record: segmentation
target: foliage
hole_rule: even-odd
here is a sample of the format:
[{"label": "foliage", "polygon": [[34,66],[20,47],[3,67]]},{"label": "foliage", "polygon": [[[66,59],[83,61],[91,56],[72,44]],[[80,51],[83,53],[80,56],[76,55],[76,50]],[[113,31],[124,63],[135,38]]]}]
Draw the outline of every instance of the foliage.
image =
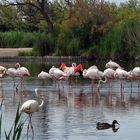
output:
[{"label": "foliage", "polygon": [[53,45],[54,43],[53,36],[50,34],[43,33],[38,36],[36,42],[35,40],[35,45],[33,49],[33,50],[36,54],[35,55],[43,56],[46,55],[50,55],[51,54],[53,50]]},{"label": "foliage", "polygon": [[[79,0],[69,1],[63,0],[47,1],[49,0],[39,1],[36,0],[32,1],[28,0],[28,5],[25,0],[19,0],[19,3],[15,3],[13,8],[11,4],[7,8],[7,2],[2,4],[2,8],[0,10],[0,31],[9,31],[11,32],[0,33],[0,47],[32,47],[33,51],[29,53],[21,52],[20,51],[19,55],[38,55],[42,56],[47,55],[83,55],[90,56],[94,55],[98,58],[101,56],[105,58],[108,57],[115,58],[128,57],[133,58],[138,55],[139,51],[139,28],[140,10],[140,6],[137,0],[129,0],[126,2],[119,5],[112,3],[107,2],[104,0],[100,1],[96,0]],[[53,33],[49,31],[49,30],[53,30]]]},{"label": "foliage", "polygon": [[19,105],[17,110],[15,119],[13,127],[12,126],[10,130],[8,134],[5,130],[5,134],[6,140],[10,140],[10,138],[13,140],[19,140],[21,136],[21,133],[23,129],[24,123],[20,120],[21,116],[21,114],[19,112]]},{"label": "foliage", "polygon": [[115,26],[114,27],[110,33],[105,37],[103,42],[101,44],[102,47],[100,49],[100,55],[104,56],[104,57],[108,56],[112,58],[114,57],[119,58],[132,59],[135,57],[133,56],[138,56],[140,53],[140,33],[139,35],[140,29],[140,22],[135,19],[128,19],[130,20],[126,20],[122,22],[121,22]]}]

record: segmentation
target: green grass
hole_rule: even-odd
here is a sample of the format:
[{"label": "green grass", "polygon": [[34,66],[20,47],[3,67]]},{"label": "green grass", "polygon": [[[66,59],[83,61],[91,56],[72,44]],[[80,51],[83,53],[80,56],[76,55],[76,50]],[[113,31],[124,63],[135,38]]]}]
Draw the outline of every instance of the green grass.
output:
[{"label": "green grass", "polygon": [[[15,118],[14,123],[9,132],[6,132],[6,130],[4,130],[5,134],[5,139],[8,140],[20,140],[21,139],[21,135],[23,128],[24,124],[21,120],[21,114],[19,112],[19,106],[18,106]],[[1,102],[0,108],[1,108],[0,123],[0,139],[1,139],[2,125],[2,104]]]}]

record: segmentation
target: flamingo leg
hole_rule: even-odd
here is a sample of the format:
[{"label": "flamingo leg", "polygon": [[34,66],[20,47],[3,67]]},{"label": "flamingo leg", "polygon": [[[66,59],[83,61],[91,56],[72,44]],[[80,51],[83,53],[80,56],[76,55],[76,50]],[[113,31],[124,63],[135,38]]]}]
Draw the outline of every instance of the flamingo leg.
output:
[{"label": "flamingo leg", "polygon": [[120,79],[120,90],[122,94],[122,79]]},{"label": "flamingo leg", "polygon": [[93,93],[94,81],[95,80],[91,79],[91,92]]},{"label": "flamingo leg", "polygon": [[18,83],[16,87],[16,93],[18,93],[18,89],[19,85],[21,86],[21,90],[22,90],[22,86],[24,78],[25,77],[20,77],[20,81]]},{"label": "flamingo leg", "polygon": [[29,114],[29,122],[27,128],[27,138],[28,140],[29,128],[33,129],[32,130],[32,134],[33,134],[32,140],[34,137],[34,132],[32,122],[32,114]]},{"label": "flamingo leg", "polygon": [[124,92],[124,79],[122,79],[122,92]]},{"label": "flamingo leg", "polygon": [[108,79],[108,89],[109,87],[108,92],[110,93],[111,88],[110,83],[110,79]]},{"label": "flamingo leg", "polygon": [[13,76],[12,80],[13,78],[13,88],[15,88],[15,78]]},{"label": "flamingo leg", "polygon": [[138,95],[140,92],[140,80],[138,78]]},{"label": "flamingo leg", "polygon": [[130,87],[131,85],[131,96],[133,91],[133,90],[132,86],[133,88],[133,84],[131,79],[130,81],[131,83]]}]

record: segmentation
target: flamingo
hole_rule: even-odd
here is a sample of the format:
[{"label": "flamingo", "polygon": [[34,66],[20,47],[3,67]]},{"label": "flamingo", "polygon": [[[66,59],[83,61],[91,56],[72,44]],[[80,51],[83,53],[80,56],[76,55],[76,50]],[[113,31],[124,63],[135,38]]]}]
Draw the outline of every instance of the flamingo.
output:
[{"label": "flamingo", "polygon": [[[0,78],[1,78],[5,77],[6,75],[6,70],[8,69],[4,68],[6,67],[0,66]],[[1,87],[2,85],[2,79],[1,80]]]},{"label": "flamingo", "polygon": [[62,63],[60,67],[60,71],[61,70],[65,72],[70,71],[72,75],[73,70],[74,72],[74,66],[75,68],[77,64],[76,63],[72,63],[72,66],[71,67],[67,67],[66,64]]},{"label": "flamingo", "polygon": [[[49,74],[53,76],[55,78],[59,80],[63,80],[66,79],[64,80],[68,80],[68,79],[70,75],[69,73],[64,72],[58,68],[57,68],[53,66],[49,71]],[[59,81],[58,82],[58,86],[60,89],[59,82]]]},{"label": "flamingo", "polygon": [[130,72],[134,79],[138,79],[138,92],[139,94],[140,82],[140,67],[134,67],[136,68],[132,68],[134,69]]},{"label": "flamingo", "polygon": [[0,74],[4,74],[5,73],[7,69],[3,66],[0,66]]},{"label": "flamingo", "polygon": [[83,74],[83,65],[81,64],[79,64],[75,67],[74,68],[73,75],[78,72],[79,72],[81,76],[83,76],[82,72]]},{"label": "flamingo", "polygon": [[118,68],[117,68],[114,74],[114,77],[120,79],[121,81],[121,94],[123,89],[124,91],[124,79],[127,78],[127,80],[130,76],[130,73],[126,71],[120,67]]},{"label": "flamingo", "polygon": [[83,72],[83,77],[86,78],[90,78],[91,80],[91,88],[93,92],[94,80],[97,79],[101,79],[103,76],[103,72],[102,72],[96,67],[92,67],[91,69],[91,67],[88,69],[84,69]]},{"label": "flamingo", "polygon": [[42,80],[49,78],[50,78],[50,74],[44,71],[41,71],[38,75],[39,80],[40,79],[44,79]]},{"label": "flamingo", "polygon": [[20,77],[20,80],[16,87],[16,91],[18,91],[18,87],[20,83],[21,85],[21,90],[22,88],[22,87],[25,75],[26,76],[30,76],[30,74],[29,70],[25,67],[21,67],[19,63],[17,63],[15,64],[15,68],[17,71],[16,72],[18,77]]},{"label": "flamingo", "polygon": [[51,78],[53,78],[50,74],[44,71],[42,71],[38,74],[38,78],[44,80]]},{"label": "flamingo", "polygon": [[[34,138],[34,134],[32,122],[32,115],[34,112],[38,112],[43,106],[44,104],[44,100],[41,100],[41,101],[40,105],[39,102],[37,100],[31,99],[26,101],[22,104],[22,105],[19,111],[20,114],[23,112],[29,115],[29,122],[27,128],[27,137],[28,139],[28,135],[29,127],[31,127],[33,135]],[[37,95],[38,95],[37,91],[39,90],[35,89],[36,96]]]},{"label": "flamingo", "polygon": [[100,84],[101,82],[104,83],[108,82],[109,86],[109,91],[110,89],[110,79],[114,79],[115,70],[111,69],[112,68],[108,68],[104,70],[103,75],[104,79],[105,78],[104,82],[102,79],[98,81],[98,87],[100,87]]},{"label": "flamingo", "polygon": [[114,69],[115,70],[119,67],[121,66],[115,62],[111,60],[107,63],[106,63],[105,67],[108,68]]},{"label": "flamingo", "polygon": [[[72,66],[71,67],[67,67],[63,62],[60,67],[60,69],[66,73],[70,76],[77,76],[82,75],[82,68],[83,70],[82,65],[82,64],[77,65],[76,63],[72,63]],[[78,67],[77,68],[77,66],[78,66]],[[77,70],[76,71],[76,69],[77,69]]]},{"label": "flamingo", "polygon": [[9,68],[6,70],[6,74],[11,77],[12,77],[14,85],[13,83],[13,87],[15,87],[15,77],[17,77],[18,76],[17,69],[13,68]]}]

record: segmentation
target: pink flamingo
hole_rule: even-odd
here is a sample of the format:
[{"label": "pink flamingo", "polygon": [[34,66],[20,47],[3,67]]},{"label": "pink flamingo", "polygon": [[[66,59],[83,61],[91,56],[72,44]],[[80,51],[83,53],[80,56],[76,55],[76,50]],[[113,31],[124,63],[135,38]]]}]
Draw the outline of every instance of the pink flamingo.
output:
[{"label": "pink flamingo", "polygon": [[74,68],[73,75],[78,72],[79,72],[80,75],[83,76],[83,65],[81,64],[79,64],[75,67]]},{"label": "pink flamingo", "polygon": [[126,71],[120,67],[118,68],[117,68],[114,74],[114,77],[120,79],[121,81],[121,94],[124,90],[124,81],[125,77],[127,80],[130,76],[130,73]]},{"label": "pink flamingo", "polygon": [[14,85],[13,83],[13,87],[15,87],[15,77],[17,77],[18,76],[17,69],[13,68],[8,68],[6,72],[7,75],[11,77],[12,77]]},{"label": "pink flamingo", "polygon": [[53,76],[48,73],[44,71],[42,71],[38,74],[38,78],[41,79],[45,81],[46,79],[50,79],[51,78],[52,80]]},{"label": "pink flamingo", "polygon": [[134,78],[135,79],[139,80],[138,81],[138,94],[140,91],[139,92],[140,84],[140,67],[136,67],[130,72],[131,74]]},{"label": "pink flamingo", "polygon": [[115,62],[111,60],[107,63],[106,63],[105,67],[108,68],[114,69],[115,70],[119,67],[121,66]]},{"label": "pink flamingo", "polygon": [[[32,115],[34,112],[38,112],[43,106],[44,104],[44,100],[41,100],[41,101],[40,105],[39,102],[36,100],[30,99],[32,100],[28,100],[23,103],[19,111],[20,113],[24,112],[28,114],[29,116],[29,122],[27,128],[27,138],[28,140],[28,135],[29,127],[31,127],[33,135],[34,138],[34,133],[32,124],[32,120],[30,119],[32,119]],[[36,95],[38,95],[37,90],[36,88],[35,91]]]},{"label": "pink flamingo", "polygon": [[0,67],[0,78],[4,77],[5,75],[6,77],[6,73],[7,69],[5,67],[1,66]]},{"label": "pink flamingo", "polygon": [[1,85],[1,89],[2,87],[2,78],[6,76],[6,73],[7,69],[5,68],[6,67],[0,66],[0,73]]},{"label": "pink flamingo", "polygon": [[22,87],[25,75],[26,76],[30,76],[30,74],[29,70],[25,67],[20,67],[20,65],[21,64],[17,63],[16,62],[15,67],[17,71],[16,72],[18,77],[20,77],[20,80],[16,87],[16,91],[18,91],[18,89],[19,83],[21,86],[21,90],[22,88]]},{"label": "pink flamingo", "polygon": [[44,79],[43,80],[51,77],[50,74],[44,71],[41,71],[38,75],[39,80],[40,79]]},{"label": "pink flamingo", "polygon": [[104,79],[105,78],[104,82],[102,79],[98,81],[98,87],[100,87],[101,82],[104,83],[108,82],[109,86],[108,84],[109,88],[109,92],[110,90],[110,80],[113,79],[114,79],[115,70],[111,69],[112,68],[108,68],[104,70],[103,75]]},{"label": "pink flamingo", "polygon": [[84,69],[83,72],[83,77],[86,78],[90,78],[91,80],[91,89],[93,92],[94,80],[97,79],[101,79],[103,76],[103,72],[99,71],[100,70],[96,67],[91,67],[88,69]]},{"label": "pink flamingo", "polygon": [[58,86],[60,90],[60,87],[59,80],[66,79],[64,80],[68,80],[69,76],[70,76],[69,73],[66,73],[61,70],[60,69],[53,66],[49,71],[49,74],[53,76],[54,78],[58,79]]},{"label": "pink flamingo", "polygon": [[60,71],[61,70],[65,72],[70,72],[70,74],[73,74],[74,68],[75,66],[76,68],[76,63],[72,63],[72,66],[71,67],[67,67],[66,64],[62,63],[60,67]]},{"label": "pink flamingo", "polygon": [[[77,65],[76,63],[72,63],[72,66],[71,67],[67,67],[63,62],[60,67],[60,69],[66,73],[70,76],[77,76],[81,75],[82,72],[81,73],[80,70],[81,68],[81,72],[82,70],[82,64]],[[76,69],[77,69],[77,70],[76,71]]]}]

